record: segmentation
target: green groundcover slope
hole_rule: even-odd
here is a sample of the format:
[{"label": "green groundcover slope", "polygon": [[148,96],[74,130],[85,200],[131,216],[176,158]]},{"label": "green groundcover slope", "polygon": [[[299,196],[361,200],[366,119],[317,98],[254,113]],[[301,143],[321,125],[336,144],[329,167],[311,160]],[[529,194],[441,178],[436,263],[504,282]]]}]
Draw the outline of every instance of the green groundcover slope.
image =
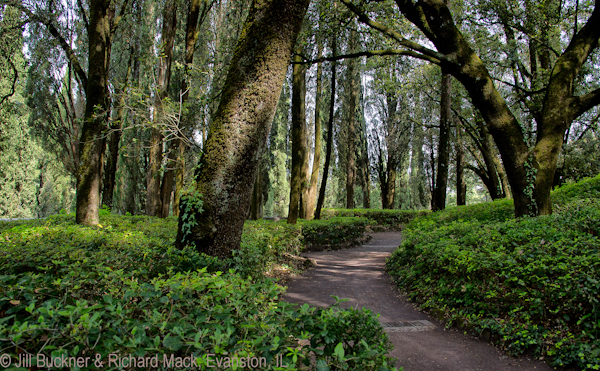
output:
[{"label": "green groundcover slope", "polygon": [[423,308],[448,321],[449,326],[456,325],[489,339],[514,355],[529,354],[542,359],[548,357],[554,366],[572,365],[591,370],[600,370],[600,240],[600,176],[574,184],[566,185],[552,193],[554,212],[551,216],[514,219],[512,202],[508,200],[451,209],[419,218],[410,223],[404,231],[404,241],[388,260],[387,269],[403,291]]}]

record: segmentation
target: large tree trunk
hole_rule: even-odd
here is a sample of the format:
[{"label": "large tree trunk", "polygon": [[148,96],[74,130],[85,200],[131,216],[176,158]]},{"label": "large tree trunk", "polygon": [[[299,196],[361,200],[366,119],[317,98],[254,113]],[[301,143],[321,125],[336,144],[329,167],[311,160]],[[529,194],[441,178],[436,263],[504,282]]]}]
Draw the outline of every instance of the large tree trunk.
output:
[{"label": "large tree trunk", "polygon": [[[322,64],[318,63],[317,67],[316,84],[315,111],[315,124],[314,129],[315,133],[314,154],[309,186],[306,199],[306,219],[308,220],[313,219],[314,215],[317,192],[322,146],[321,109],[322,83]],[[322,57],[323,46],[319,37],[318,40],[318,57]]]},{"label": "large tree trunk", "polygon": [[580,96],[574,95],[576,79],[583,65],[598,46],[598,40],[600,36],[600,9],[597,0],[593,12],[584,27],[574,35],[565,51],[557,60],[551,72],[537,126],[537,139],[534,147],[531,151],[526,142],[519,123],[496,88],[488,71],[455,25],[450,12],[443,0],[425,0],[417,2],[406,0],[395,0],[404,15],[417,26],[447,59],[441,61],[442,66],[465,86],[476,108],[481,112],[501,154],[514,199],[516,216],[550,214],[552,210],[550,195],[558,154],[562,145],[565,131],[575,118],[600,103],[600,88]]},{"label": "large tree trunk", "polygon": [[[352,58],[348,62],[349,97],[348,112],[347,148],[346,188],[346,208],[350,209],[354,209],[354,186],[356,179],[356,128],[357,124],[356,119],[356,115],[358,95],[358,82],[357,59]],[[356,51],[358,42],[358,35],[355,29],[350,30],[349,52],[352,53]]]},{"label": "large tree trunk", "polygon": [[86,104],[79,150],[81,163],[78,170],[77,183],[76,212],[76,220],[77,224],[94,225],[99,223],[100,189],[101,185],[103,154],[106,141],[101,137],[106,126],[109,107],[108,75],[111,47],[111,22],[114,11],[109,0],[92,0],[90,4],[90,12],[88,33],[89,37],[89,56],[88,79],[86,93]]},{"label": "large tree trunk", "polygon": [[[158,126],[163,114],[163,101],[167,95],[170,82],[174,40],[176,31],[177,0],[167,0],[164,8],[161,38],[162,49],[158,64],[157,90],[155,98],[153,118],[155,127],[152,130],[150,146],[148,180],[146,206],[146,215],[164,217],[163,202],[167,202],[167,215],[170,201],[170,195],[172,191],[173,177],[173,173],[164,172],[168,178],[161,181],[161,170],[163,159],[163,141],[164,137],[161,130]],[[173,165],[168,163],[167,167]]]},{"label": "large tree trunk", "polygon": [[[180,247],[191,243],[201,252],[224,258],[230,258],[233,250],[239,248],[243,226],[261,151],[266,142],[289,61],[309,0],[263,0],[252,2],[242,35],[239,40],[222,93],[221,99],[202,154],[196,180],[196,191],[202,195],[204,211],[200,212],[198,204],[190,202],[188,197],[182,198],[176,245]],[[196,225],[191,226],[185,223],[190,217]]]},{"label": "large tree trunk", "polygon": [[444,210],[446,201],[446,193],[448,178],[449,152],[450,123],[451,109],[451,77],[446,73],[442,73],[440,112],[440,124],[439,139],[437,165],[437,175],[433,198],[434,200],[433,207],[433,211]]},{"label": "large tree trunk", "polygon": [[[292,96],[292,120],[291,130],[292,152],[291,170],[290,191],[290,202],[287,223],[295,224],[298,218],[304,216],[302,212],[306,210],[302,208],[302,195],[304,191],[304,186],[307,179],[308,165],[307,131],[305,109],[306,83],[306,66],[298,63],[293,65]],[[294,59],[295,62],[301,62],[302,50],[297,50]]]},{"label": "large tree trunk", "polygon": [[[336,76],[336,62],[332,61],[331,82],[331,90],[330,99],[329,116],[327,130],[326,154],[321,185],[319,192],[319,195],[315,212],[315,219],[321,219],[321,211],[324,203],[325,193],[329,171],[333,142],[333,126],[335,106]],[[335,37],[334,35],[332,45],[332,55],[336,55],[337,50]]]}]

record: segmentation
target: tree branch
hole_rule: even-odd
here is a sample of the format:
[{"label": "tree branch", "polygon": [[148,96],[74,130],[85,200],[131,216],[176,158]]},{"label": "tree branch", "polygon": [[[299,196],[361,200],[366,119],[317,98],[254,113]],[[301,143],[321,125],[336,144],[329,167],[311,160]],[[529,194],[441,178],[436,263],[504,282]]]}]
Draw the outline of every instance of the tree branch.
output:
[{"label": "tree branch", "polygon": [[16,90],[16,85],[18,78],[18,70],[12,61],[9,56],[7,60],[14,72],[14,76],[13,79],[10,93],[7,94],[3,96],[0,100],[0,107],[4,102],[4,101],[14,95]]},{"label": "tree branch", "polygon": [[322,57],[311,60],[307,60],[300,62],[296,62],[292,61],[291,64],[313,64],[320,63],[326,61],[336,61],[346,59],[362,57],[366,57],[368,58],[376,56],[397,55],[404,55],[427,61],[438,65],[442,62],[439,59],[410,50],[392,49],[385,49],[381,50],[377,50],[365,51],[360,52],[341,55],[338,56]]},{"label": "tree branch", "polygon": [[77,0],[77,4],[79,8],[82,15],[83,20],[85,25],[86,30],[90,29],[89,28],[89,24],[87,16],[84,9],[83,4],[81,0]]},{"label": "tree branch", "polygon": [[116,31],[117,28],[125,13],[125,10],[128,4],[128,0],[124,0],[118,14],[112,23],[110,33],[112,39],[112,37]]},{"label": "tree branch", "polygon": [[78,59],[70,45],[67,42],[54,25],[50,19],[45,19],[35,14],[29,9],[20,3],[13,0],[4,2],[8,5],[12,6],[26,14],[31,20],[34,20],[46,26],[51,35],[55,37],[61,47],[72,64],[78,78],[79,82],[85,90],[87,86],[87,76],[80,64]]},{"label": "tree branch", "polygon": [[572,97],[576,103],[576,117],[578,117],[585,112],[596,106],[600,104],[600,87],[582,96],[578,96]]},{"label": "tree branch", "polygon": [[441,53],[427,48],[417,43],[415,43],[407,39],[395,30],[393,30],[386,26],[371,19],[349,0],[341,0],[347,8],[357,15],[359,21],[372,28],[382,33],[386,36],[394,40],[404,47],[420,52],[423,55],[431,57],[439,61],[437,64],[441,62],[448,62],[447,57]]}]

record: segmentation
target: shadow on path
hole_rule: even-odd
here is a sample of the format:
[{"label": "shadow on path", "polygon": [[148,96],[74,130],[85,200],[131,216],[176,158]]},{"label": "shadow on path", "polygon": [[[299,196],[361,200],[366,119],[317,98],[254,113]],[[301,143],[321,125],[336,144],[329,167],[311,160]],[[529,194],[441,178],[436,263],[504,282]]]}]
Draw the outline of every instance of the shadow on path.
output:
[{"label": "shadow on path", "polygon": [[401,234],[396,232],[369,233],[373,238],[369,243],[352,249],[304,254],[316,261],[317,265],[289,283],[287,292],[283,299],[288,302],[301,304],[306,303],[317,306],[329,306],[336,301],[331,295],[351,299],[340,306],[347,308],[351,306],[357,308],[365,307],[380,315],[379,320],[387,330],[394,347],[390,355],[397,358],[397,367],[404,367],[404,371],[421,371],[440,370],[457,371],[552,370],[549,366],[540,361],[535,361],[525,358],[514,358],[505,356],[489,344],[454,330],[445,330],[442,324],[427,315],[416,310],[407,299],[394,290],[389,278],[384,272],[385,259],[400,244]]}]

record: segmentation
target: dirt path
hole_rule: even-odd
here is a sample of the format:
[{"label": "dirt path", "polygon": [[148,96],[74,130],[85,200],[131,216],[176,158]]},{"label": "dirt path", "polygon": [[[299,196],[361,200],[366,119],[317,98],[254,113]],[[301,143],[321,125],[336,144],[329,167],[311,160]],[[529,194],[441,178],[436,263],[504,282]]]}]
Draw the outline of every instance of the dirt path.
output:
[{"label": "dirt path", "polygon": [[394,289],[388,277],[383,271],[386,257],[400,244],[400,233],[386,232],[382,233],[372,233],[373,239],[363,246],[346,250],[309,253],[305,255],[317,261],[317,265],[289,283],[284,300],[294,303],[307,303],[318,306],[327,306],[336,302],[330,295],[351,299],[342,306],[365,307],[380,315],[379,319],[386,329],[394,346],[391,356],[397,358],[397,367],[404,367],[404,371],[452,370],[460,371],[549,370],[553,369],[542,362],[523,358],[512,358],[503,355],[492,346],[487,343],[465,335],[455,330],[444,330],[444,326],[430,317],[414,309],[412,305]]}]

